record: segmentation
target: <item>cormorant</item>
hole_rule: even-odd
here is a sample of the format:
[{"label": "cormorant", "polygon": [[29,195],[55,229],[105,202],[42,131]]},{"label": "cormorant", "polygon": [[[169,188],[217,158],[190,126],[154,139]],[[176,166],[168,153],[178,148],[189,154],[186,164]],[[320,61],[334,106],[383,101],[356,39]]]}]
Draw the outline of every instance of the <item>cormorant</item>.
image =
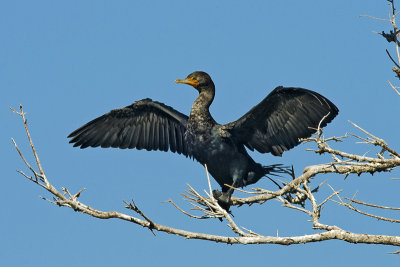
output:
[{"label": "cormorant", "polygon": [[324,116],[328,115],[320,126],[325,127],[338,113],[338,109],[333,103],[323,96],[310,90],[305,89],[279,86],[257,105],[236,121],[222,125],[217,123],[210,114],[209,109],[215,94],[215,86],[210,76],[206,72],[197,71],[190,74],[184,79],[178,79],[174,82],[191,85],[198,91],[199,95],[192,106],[189,117],[162,103],[147,98],[120,109],[115,109],[89,122],[73,132],[68,137],[75,147],[83,148],[100,146],[104,148],[112,147],[124,149],[129,148],[168,151],[175,152],[195,159],[202,164],[207,164],[208,170],[221,187],[223,192],[215,191],[214,195],[222,207],[229,211],[230,199],[234,190],[224,185],[227,184],[237,188],[256,183],[261,178],[269,174],[278,173],[282,171],[277,165],[264,166],[256,162],[250,157],[245,148],[262,153],[270,153],[277,156],[299,144],[298,139],[311,136]]}]

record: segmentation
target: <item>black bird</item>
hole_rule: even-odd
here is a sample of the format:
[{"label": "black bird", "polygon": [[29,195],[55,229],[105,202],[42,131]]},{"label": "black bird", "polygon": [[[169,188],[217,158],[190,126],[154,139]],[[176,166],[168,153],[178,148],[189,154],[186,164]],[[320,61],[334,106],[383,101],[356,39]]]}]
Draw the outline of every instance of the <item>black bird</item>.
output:
[{"label": "black bird", "polygon": [[277,165],[264,166],[256,162],[250,157],[245,148],[262,153],[270,153],[277,156],[299,144],[298,139],[311,136],[320,121],[324,116],[328,115],[320,127],[326,126],[338,113],[338,109],[331,101],[319,94],[310,90],[299,88],[287,88],[280,86],[274,89],[267,97],[236,121],[223,125],[217,123],[210,114],[209,109],[215,94],[215,86],[210,76],[206,72],[197,71],[188,75],[186,79],[179,79],[174,82],[191,85],[198,91],[199,95],[192,106],[189,117],[162,103],[146,99],[141,100],[123,108],[113,110],[89,122],[73,132],[68,136],[75,147],[83,148],[100,146],[104,148],[112,147],[124,149],[131,148],[151,150],[172,151],[195,159],[202,164],[206,164],[210,173],[222,188],[222,193],[216,190],[214,194],[223,208],[229,211],[230,201],[233,190],[224,184],[230,185],[234,187],[242,187],[255,183],[261,178],[269,174],[279,173],[283,170]]}]

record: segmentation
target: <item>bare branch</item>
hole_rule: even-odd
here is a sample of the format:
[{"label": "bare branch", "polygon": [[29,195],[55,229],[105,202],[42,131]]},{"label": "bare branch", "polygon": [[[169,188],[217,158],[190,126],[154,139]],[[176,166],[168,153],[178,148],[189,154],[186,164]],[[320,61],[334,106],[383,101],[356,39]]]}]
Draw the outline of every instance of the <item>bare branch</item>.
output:
[{"label": "bare branch", "polygon": [[13,109],[10,107],[11,110],[21,116],[23,120],[25,129],[29,142],[30,145],[38,167],[41,175],[41,178],[43,178],[45,183],[47,184],[43,169],[38,156],[32,140],[30,134],[27,124],[27,121],[25,117],[25,113],[23,111],[21,103],[20,105],[20,111],[22,112],[18,112]]},{"label": "bare branch", "polygon": [[400,95],[400,90],[399,92],[398,87],[393,86],[389,80],[388,82],[389,84],[395,92],[399,95]]},{"label": "bare branch", "polygon": [[400,220],[392,219],[379,216],[361,211],[350,204],[353,202],[357,202],[353,200],[355,199],[350,199],[350,202],[348,203],[344,202],[340,197],[337,191],[335,191],[329,184],[329,186],[337,197],[338,197],[339,201],[333,201],[352,210],[363,215],[364,215],[380,220],[392,222],[396,223],[400,223]]},{"label": "bare branch", "polygon": [[390,20],[386,19],[378,18],[368,15],[359,15],[359,17],[366,17],[371,18],[376,20],[380,20],[388,22],[392,22]]},{"label": "bare branch", "polygon": [[[390,59],[395,65],[396,66],[392,68],[393,72],[395,72],[396,76],[400,79],[400,52],[399,48],[400,44],[398,39],[400,36],[400,31],[397,26],[396,22],[396,18],[399,13],[399,12],[395,13],[394,1],[392,0],[388,0],[390,8],[391,9],[388,15],[389,19],[383,19],[374,17],[367,15],[363,15],[359,17],[368,17],[377,20],[385,21],[390,23],[393,29],[388,32],[390,33],[387,33],[383,31],[379,33],[382,37],[386,39],[386,41],[390,43],[393,42],[395,43],[395,48],[397,57],[397,61],[395,61],[388,50],[386,48],[386,53],[387,53]],[[399,91],[389,82],[390,86],[396,91],[396,93],[400,95]]]},{"label": "bare branch", "polygon": [[384,149],[388,151],[392,154],[396,156],[398,158],[400,158],[400,154],[399,154],[388,146],[386,142],[384,140],[377,137],[368,132],[360,127],[354,123],[350,121],[348,122],[352,124],[352,125],[366,134],[373,138],[373,141],[371,141],[371,144],[378,145],[376,146],[380,146]]},{"label": "bare branch", "polygon": [[123,202],[127,205],[126,208],[134,211],[144,218],[149,224],[148,229],[152,232],[155,237],[156,235],[153,230],[154,226],[154,225],[153,221],[148,218],[136,205],[133,200],[129,203],[123,200]]},{"label": "bare branch", "polygon": [[390,207],[384,206],[373,204],[368,203],[353,199],[352,199],[345,197],[344,198],[351,201],[349,202],[351,203],[353,202],[358,204],[367,206],[372,207],[383,209],[396,210],[400,210],[400,208],[394,207]]},{"label": "bare branch", "polygon": [[192,218],[199,219],[204,219],[209,218],[207,217],[203,215],[204,216],[199,216],[193,215],[187,212],[182,209],[177,205],[170,199],[166,202],[168,202],[172,204],[172,205],[184,214]]},{"label": "bare branch", "polygon": [[390,222],[395,223],[400,223],[400,220],[387,218],[385,217],[379,216],[372,214],[361,211],[358,209],[357,209],[350,204],[349,203],[341,202],[339,204],[348,208],[354,211],[363,215],[365,215],[376,219]]},{"label": "bare branch", "polygon": [[[284,186],[278,190],[274,191],[263,189],[255,189],[249,193],[257,194],[246,198],[232,198],[232,205],[239,205],[257,203],[263,203],[270,199],[277,199],[282,202],[283,206],[303,212],[313,218],[313,229],[323,230],[323,232],[308,235],[284,237],[274,236],[265,236],[237,225],[232,216],[219,206],[217,200],[213,198],[211,184],[207,175],[209,191],[205,192],[207,196],[200,195],[195,189],[188,185],[187,195],[183,195],[195,209],[203,213],[203,216],[195,216],[178,207],[172,200],[168,201],[181,212],[190,217],[198,219],[213,218],[224,218],[228,223],[228,227],[238,236],[223,236],[204,233],[198,233],[171,227],[156,223],[148,217],[137,207],[133,201],[129,203],[124,201],[127,208],[136,212],[142,219],[115,211],[100,211],[82,203],[78,199],[85,188],[72,195],[67,188],[61,188],[62,193],[51,184],[42,167],[30,134],[24,113],[21,106],[21,112],[15,112],[22,117],[25,128],[39,172],[35,172],[21,152],[13,139],[14,146],[25,164],[35,177],[31,177],[20,171],[21,175],[44,188],[54,196],[53,200],[42,198],[56,205],[71,208],[76,211],[101,219],[108,219],[115,218],[136,224],[149,229],[153,234],[157,231],[180,236],[190,239],[199,239],[230,244],[275,244],[288,245],[336,239],[352,243],[380,244],[400,246],[400,236],[373,235],[352,233],[335,226],[323,224],[319,221],[322,206],[334,196],[338,196],[341,204],[362,214],[370,215],[357,210],[348,203],[343,202],[339,196],[339,191],[335,191],[318,205],[315,195],[323,183],[312,190],[308,185],[309,181],[318,174],[333,173],[345,174],[354,173],[360,174],[365,172],[388,171],[400,165],[400,160],[397,153],[389,148],[384,141],[364,131],[368,135],[367,142],[381,146],[391,153],[392,157],[387,159],[382,156],[374,158],[349,154],[333,149],[327,145],[327,141],[341,141],[341,138],[324,138],[321,129],[317,128],[317,137],[306,140],[317,143],[320,153],[329,153],[347,158],[347,161],[341,161],[336,157],[333,163],[310,166],[305,169],[302,175],[298,177],[293,176],[291,182],[283,182]],[[312,210],[297,206],[307,200],[311,202]],[[398,221],[372,215],[371,217],[394,222]],[[358,203],[353,198],[351,202]],[[289,196],[296,194],[295,198]],[[296,198],[302,199],[296,202]]]}]

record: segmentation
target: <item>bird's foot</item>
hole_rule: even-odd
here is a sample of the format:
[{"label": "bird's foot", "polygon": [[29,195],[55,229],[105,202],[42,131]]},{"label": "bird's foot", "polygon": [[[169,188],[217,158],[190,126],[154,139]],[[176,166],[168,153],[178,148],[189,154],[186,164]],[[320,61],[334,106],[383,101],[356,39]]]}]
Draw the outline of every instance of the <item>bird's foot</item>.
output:
[{"label": "bird's foot", "polygon": [[230,213],[229,209],[231,205],[230,203],[231,197],[232,194],[228,192],[222,192],[218,190],[213,190],[213,197],[217,200],[219,205],[225,210],[229,213]]}]

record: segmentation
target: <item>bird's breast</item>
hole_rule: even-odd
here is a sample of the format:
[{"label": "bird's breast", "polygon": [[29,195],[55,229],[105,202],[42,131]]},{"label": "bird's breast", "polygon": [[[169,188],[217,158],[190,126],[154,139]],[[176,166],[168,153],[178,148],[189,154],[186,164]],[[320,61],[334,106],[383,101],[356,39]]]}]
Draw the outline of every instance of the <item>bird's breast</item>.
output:
[{"label": "bird's breast", "polygon": [[196,126],[198,127],[188,128],[185,134],[185,140],[187,144],[190,144],[190,149],[191,153],[200,163],[205,164],[210,164],[210,162],[218,162],[230,158],[232,154],[237,153],[237,149],[228,138],[221,136],[218,126],[210,127],[200,127]]}]

